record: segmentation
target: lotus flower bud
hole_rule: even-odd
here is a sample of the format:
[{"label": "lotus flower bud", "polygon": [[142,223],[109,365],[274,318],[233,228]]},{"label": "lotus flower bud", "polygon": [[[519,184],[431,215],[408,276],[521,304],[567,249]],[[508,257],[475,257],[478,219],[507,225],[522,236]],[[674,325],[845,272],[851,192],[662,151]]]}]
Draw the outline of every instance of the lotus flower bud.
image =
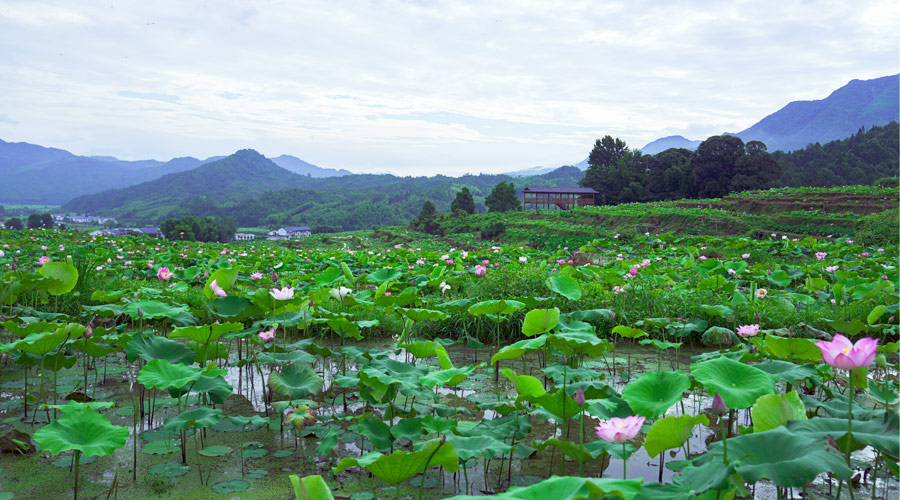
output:
[{"label": "lotus flower bud", "polygon": [[275,282],[278,280],[276,272],[273,270],[271,275],[271,279],[274,283]]},{"label": "lotus flower bud", "polygon": [[137,314],[139,318],[141,318],[143,317],[143,313],[141,309],[139,307],[137,310]]},{"label": "lotus flower bud", "polygon": [[83,333],[84,338],[88,339],[92,338],[93,331],[91,326],[89,325],[87,325],[84,334]]},{"label": "lotus flower bud", "polygon": [[728,409],[721,397],[716,393],[713,399],[712,407],[711,412],[716,415],[721,416],[727,413]]},{"label": "lotus flower bud", "polygon": [[580,406],[584,406],[586,401],[585,398],[584,393],[582,388],[579,388],[574,398],[575,403]]}]

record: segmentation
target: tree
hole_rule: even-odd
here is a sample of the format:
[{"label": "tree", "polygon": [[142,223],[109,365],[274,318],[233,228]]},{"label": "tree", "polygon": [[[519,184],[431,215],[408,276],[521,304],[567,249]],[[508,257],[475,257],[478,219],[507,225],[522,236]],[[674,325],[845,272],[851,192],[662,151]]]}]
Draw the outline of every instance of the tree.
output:
[{"label": "tree", "polygon": [[163,221],[160,228],[166,238],[172,240],[195,241],[207,241],[226,242],[233,239],[236,228],[234,221],[228,217],[205,217],[201,218],[189,215],[177,218],[170,218]]},{"label": "tree", "polygon": [[499,212],[518,211],[522,209],[520,201],[516,193],[516,190],[512,182],[500,182],[495,186],[491,192],[485,199],[485,204],[488,208],[488,212]]},{"label": "tree", "polygon": [[750,141],[745,146],[746,154],[735,162],[734,174],[729,184],[729,192],[735,192],[760,189],[769,189],[779,186],[782,173],[781,165],[768,153],[764,143],[757,141]]},{"label": "tree", "polygon": [[601,139],[597,139],[588,159],[589,166],[584,178],[579,182],[581,186],[595,189],[599,193],[598,197],[600,204],[611,204],[643,200],[646,191],[640,187],[642,183],[640,165],[644,162],[644,158],[639,151],[631,151],[625,142],[620,139],[607,135]]},{"label": "tree", "polygon": [[37,229],[42,226],[42,222],[40,214],[33,213],[28,216],[27,223],[27,227],[30,229]]},{"label": "tree", "polygon": [[616,165],[630,151],[625,142],[618,138],[614,139],[611,135],[606,135],[601,139],[597,139],[593,148],[588,158],[588,162],[591,167],[610,167]]},{"label": "tree", "polygon": [[468,187],[463,187],[462,190],[457,193],[455,198],[451,204],[451,212],[454,214],[463,213],[470,214],[474,214],[476,210],[474,199],[469,190]]},{"label": "tree", "polygon": [[690,170],[694,194],[702,198],[716,198],[728,194],[732,179],[735,174],[737,161],[745,155],[745,147],[743,142],[739,137],[727,135],[711,137],[701,143],[691,158]]},{"label": "tree", "polygon": [[53,216],[49,213],[40,214],[42,228],[43,227],[48,229],[53,227],[54,223]]},{"label": "tree", "polygon": [[14,217],[7,220],[6,219],[5,226],[8,228],[16,230],[20,230],[24,227],[23,223],[21,219],[17,217]]},{"label": "tree", "polygon": [[412,222],[410,226],[412,229],[430,234],[442,234],[442,229],[438,221],[438,214],[434,205],[430,200],[426,200],[423,204],[422,208],[416,219]]}]

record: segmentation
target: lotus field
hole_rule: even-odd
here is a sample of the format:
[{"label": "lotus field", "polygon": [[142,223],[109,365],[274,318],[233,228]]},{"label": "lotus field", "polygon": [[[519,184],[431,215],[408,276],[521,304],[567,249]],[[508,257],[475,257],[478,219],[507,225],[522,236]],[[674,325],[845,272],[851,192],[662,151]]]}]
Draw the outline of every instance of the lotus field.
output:
[{"label": "lotus field", "polygon": [[437,498],[583,499],[898,498],[898,248],[864,247],[848,239],[795,238],[776,234],[760,239],[645,234],[625,241],[605,237],[581,247],[544,250],[476,243],[464,250],[425,236],[402,245],[388,245],[364,233],[303,244],[262,242],[234,244],[184,243],[138,237],[96,237],[57,231],[0,231],[0,498],[184,498],[308,499]]}]

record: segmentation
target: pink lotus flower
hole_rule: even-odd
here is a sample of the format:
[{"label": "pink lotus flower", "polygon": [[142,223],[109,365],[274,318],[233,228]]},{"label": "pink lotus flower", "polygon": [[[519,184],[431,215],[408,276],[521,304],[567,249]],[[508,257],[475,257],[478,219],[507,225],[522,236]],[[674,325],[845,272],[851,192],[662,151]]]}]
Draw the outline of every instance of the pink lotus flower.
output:
[{"label": "pink lotus flower", "polygon": [[84,338],[88,339],[92,338],[93,332],[91,325],[87,325],[84,334],[83,333]]},{"label": "pink lotus flower", "polygon": [[259,337],[262,341],[266,341],[271,340],[274,338],[275,334],[275,327],[271,328],[271,329],[259,332]]},{"label": "pink lotus flower", "polygon": [[173,275],[173,274],[169,269],[168,267],[161,267],[158,271],[157,275],[160,280],[169,280]]},{"label": "pink lotus flower", "polygon": [[582,388],[579,388],[574,398],[574,400],[578,406],[584,406],[586,402],[586,399]]},{"label": "pink lotus flower", "polygon": [[761,299],[766,297],[768,293],[767,289],[762,288],[758,288],[755,293],[756,297]]},{"label": "pink lotus flower", "polygon": [[601,420],[599,426],[595,427],[596,433],[599,437],[605,441],[623,443],[628,440],[633,438],[639,433],[646,417],[640,416],[630,416],[623,419],[614,417],[607,421]]},{"label": "pink lotus flower", "polygon": [[479,277],[484,277],[486,273],[486,267],[483,265],[479,265],[475,266],[475,275]]},{"label": "pink lotus flower", "polygon": [[293,296],[294,288],[285,286],[281,289],[272,289],[269,293],[273,298],[280,301],[287,300],[291,299]]},{"label": "pink lotus flower", "polygon": [[836,265],[832,266],[829,266],[825,268],[825,271],[828,272],[833,272],[835,271],[840,267]]},{"label": "pink lotus flower", "polygon": [[760,324],[750,324],[748,325],[742,325],[738,327],[736,332],[739,336],[744,337],[752,337],[757,335],[760,329]]},{"label": "pink lotus flower", "polygon": [[42,266],[51,261],[50,257],[46,256],[43,256],[38,259],[38,262],[41,267]]},{"label": "pink lotus flower", "polygon": [[251,278],[255,280],[257,280],[262,279],[263,275],[259,272],[255,272],[251,274]]},{"label": "pink lotus flower", "polygon": [[638,274],[638,270],[635,268],[633,268],[629,270],[629,274],[632,276],[636,276]]},{"label": "pink lotus flower", "polygon": [[226,297],[227,293],[218,285],[217,280],[213,280],[210,284],[210,288],[217,297]]},{"label": "pink lotus flower", "polygon": [[827,253],[823,252],[817,252],[816,251],[815,256],[817,260],[824,260],[824,259],[827,255]]},{"label": "pink lotus flower", "polygon": [[728,409],[726,405],[717,392],[713,399],[712,407],[710,412],[716,415],[721,416],[727,413]]},{"label": "pink lotus flower", "polygon": [[842,335],[836,334],[831,342],[821,341],[816,343],[822,352],[823,360],[828,364],[838,369],[851,370],[858,367],[866,367],[873,363],[876,352],[878,341],[868,337],[861,339],[854,344],[848,339]]}]

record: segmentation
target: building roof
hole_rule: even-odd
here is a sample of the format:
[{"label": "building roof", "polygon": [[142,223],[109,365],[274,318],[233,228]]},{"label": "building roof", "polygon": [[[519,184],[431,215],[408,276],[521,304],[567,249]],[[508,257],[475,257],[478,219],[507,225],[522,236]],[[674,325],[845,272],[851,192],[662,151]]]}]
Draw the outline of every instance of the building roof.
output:
[{"label": "building roof", "polygon": [[302,226],[298,227],[288,227],[284,228],[285,231],[290,232],[310,231],[310,228],[305,226]]},{"label": "building roof", "polygon": [[598,194],[598,192],[591,188],[575,188],[553,187],[526,187],[522,192],[541,193],[557,193],[580,194]]}]

